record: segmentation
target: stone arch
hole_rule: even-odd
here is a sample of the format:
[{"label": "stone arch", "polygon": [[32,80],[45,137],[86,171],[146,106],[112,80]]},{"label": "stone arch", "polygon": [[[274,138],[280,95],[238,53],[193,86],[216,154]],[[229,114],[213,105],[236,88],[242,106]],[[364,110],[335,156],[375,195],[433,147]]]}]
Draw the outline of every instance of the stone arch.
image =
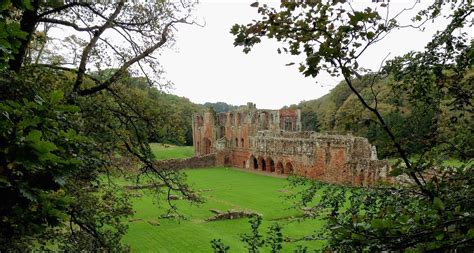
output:
[{"label": "stone arch", "polygon": [[256,158],[252,155],[251,155],[249,159],[249,163],[250,163],[252,167],[250,167],[256,170],[258,169],[258,162]]},{"label": "stone arch", "polygon": [[287,162],[285,165],[284,174],[289,175],[289,174],[293,174],[293,166],[291,162]]},{"label": "stone arch", "polygon": [[261,157],[258,159],[259,163],[259,167],[262,171],[266,171],[266,162],[264,158]]},{"label": "stone arch", "polygon": [[276,170],[278,174],[284,174],[284,167],[282,162],[280,161],[277,162]]},{"label": "stone arch", "polygon": [[230,158],[227,154],[224,159],[224,165],[227,166],[231,166],[232,162],[231,164]]},{"label": "stone arch", "polygon": [[209,138],[205,138],[204,140],[205,144],[205,152],[203,153],[207,154],[210,154],[212,149],[212,143],[210,139]]},{"label": "stone arch", "polygon": [[274,173],[275,171],[275,164],[272,158],[267,158],[267,161],[269,165],[269,168],[270,172]]},{"label": "stone arch", "polygon": [[251,117],[251,119],[250,123],[254,124],[258,122],[258,119],[259,115],[257,111],[255,111]]}]

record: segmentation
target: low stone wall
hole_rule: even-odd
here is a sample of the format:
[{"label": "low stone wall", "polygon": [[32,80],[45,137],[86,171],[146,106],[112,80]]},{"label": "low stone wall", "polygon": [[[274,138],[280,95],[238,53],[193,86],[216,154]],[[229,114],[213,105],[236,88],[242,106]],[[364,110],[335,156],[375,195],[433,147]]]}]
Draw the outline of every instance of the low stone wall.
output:
[{"label": "low stone wall", "polygon": [[216,158],[215,154],[211,154],[207,155],[201,156],[196,156],[188,158],[182,159],[174,159],[155,161],[155,165],[158,170],[166,170],[173,169],[177,170],[181,169],[192,168],[211,167],[216,166]]}]

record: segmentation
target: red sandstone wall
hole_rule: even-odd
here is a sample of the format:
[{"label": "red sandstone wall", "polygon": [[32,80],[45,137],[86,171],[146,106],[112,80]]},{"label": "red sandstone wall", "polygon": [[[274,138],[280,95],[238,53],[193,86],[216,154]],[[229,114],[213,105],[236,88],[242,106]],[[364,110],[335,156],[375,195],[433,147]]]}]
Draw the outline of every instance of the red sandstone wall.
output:
[{"label": "red sandstone wall", "polygon": [[[287,174],[291,173],[331,183],[348,184],[366,186],[371,185],[380,180],[386,180],[386,173],[381,173],[381,168],[388,165],[383,161],[370,161],[371,146],[365,138],[347,136],[323,135],[315,137],[309,132],[280,132],[279,127],[289,118],[295,123],[299,123],[299,113],[293,109],[267,112],[256,111],[222,114],[218,116],[218,123],[211,113],[206,113],[203,117],[195,116],[193,126],[194,147],[196,155],[206,154],[205,140],[210,140],[212,146],[218,141],[223,143],[217,151],[214,146],[209,152],[216,153],[215,164],[219,166],[231,166],[253,170],[254,156],[257,161],[258,169],[270,172],[272,168],[276,174],[283,173]],[[226,141],[219,140],[222,135]],[[270,129],[270,131],[259,131],[263,129]],[[280,115],[280,122],[275,117]],[[262,123],[262,119],[270,121]]]}]

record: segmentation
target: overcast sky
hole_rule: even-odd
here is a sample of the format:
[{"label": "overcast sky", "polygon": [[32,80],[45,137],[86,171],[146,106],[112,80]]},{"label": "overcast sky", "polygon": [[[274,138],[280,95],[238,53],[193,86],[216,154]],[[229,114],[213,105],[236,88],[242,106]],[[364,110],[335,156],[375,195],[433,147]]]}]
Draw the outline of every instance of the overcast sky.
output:
[{"label": "overcast sky", "polygon": [[[284,64],[294,61],[290,56],[277,54],[276,49],[278,44],[274,41],[264,41],[258,45],[248,54],[243,54],[242,49],[233,47],[233,36],[228,32],[234,23],[246,24],[257,18],[256,8],[249,7],[254,0],[235,0],[233,1],[203,1],[196,8],[195,15],[198,21],[205,21],[205,27],[181,25],[178,28],[176,45],[174,49],[165,52],[161,60],[166,72],[166,77],[174,83],[174,89],[170,92],[182,96],[188,97],[192,102],[199,103],[220,101],[236,105],[252,102],[256,103],[258,108],[277,109],[285,105],[296,104],[303,100],[315,99],[328,93],[340,80],[324,74],[317,78],[306,78],[299,73],[296,64],[290,67]],[[411,29],[395,32],[386,37],[384,41],[367,51],[361,62],[363,67],[376,68],[389,52],[391,57],[402,54],[411,50],[421,50],[430,39],[436,27],[443,28],[443,24],[432,24],[424,33]],[[398,10],[412,5],[414,1],[391,1],[391,14]],[[371,1],[353,1],[355,5],[363,6],[372,5]],[[414,12],[401,18],[408,20]],[[280,1],[269,1],[276,3]]]}]

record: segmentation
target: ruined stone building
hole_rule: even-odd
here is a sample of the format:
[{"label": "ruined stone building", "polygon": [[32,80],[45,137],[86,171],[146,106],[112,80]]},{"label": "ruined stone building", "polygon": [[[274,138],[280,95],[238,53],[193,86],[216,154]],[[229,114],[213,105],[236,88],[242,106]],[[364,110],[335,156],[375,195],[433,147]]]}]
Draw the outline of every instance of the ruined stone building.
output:
[{"label": "ruined stone building", "polygon": [[374,147],[365,138],[347,135],[301,131],[301,110],[284,109],[276,110],[265,110],[257,109],[255,104],[248,103],[246,107],[242,107],[235,111],[216,114],[211,111],[193,117],[193,143],[196,156],[215,153],[217,165],[230,166],[279,174],[294,174],[326,182],[351,185],[366,186],[371,185],[380,180],[387,180],[388,165],[386,161],[377,160]]}]

